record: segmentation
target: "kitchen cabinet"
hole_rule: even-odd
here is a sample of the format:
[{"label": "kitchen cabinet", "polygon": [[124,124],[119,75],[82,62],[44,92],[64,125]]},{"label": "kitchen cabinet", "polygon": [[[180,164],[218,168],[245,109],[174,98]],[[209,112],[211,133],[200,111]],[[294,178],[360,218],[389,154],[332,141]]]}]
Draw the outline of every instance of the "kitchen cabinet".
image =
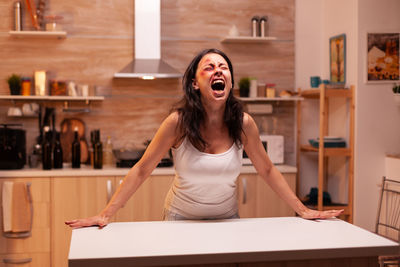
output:
[{"label": "kitchen cabinet", "polygon": [[[2,235],[0,237],[0,266],[6,266],[21,265],[21,263],[26,263],[22,266],[30,266],[35,267],[50,266],[50,253],[51,249],[50,235],[51,231],[50,226],[50,178],[11,178],[9,179],[1,179],[0,184],[2,189],[4,181],[31,183],[30,189],[33,203],[33,221],[31,234],[29,237],[21,238],[9,238]],[[1,229],[3,229],[3,214],[0,221]],[[3,190],[0,190],[1,195]]]},{"label": "kitchen cabinet", "polygon": [[[300,144],[302,108],[301,101],[298,102],[297,109],[297,123],[298,127],[297,140],[298,147],[297,152],[297,165],[298,171],[301,167],[300,160],[300,153],[318,153],[318,194],[317,205],[309,205],[319,210],[336,209],[344,209],[342,217],[352,224],[353,218],[353,194],[354,160],[354,132],[355,110],[355,100],[354,95],[356,87],[352,86],[348,89],[343,88],[327,89],[325,85],[321,83],[320,88],[301,91],[299,88],[299,95],[306,100],[319,100],[319,140],[324,140],[329,134],[329,117],[337,112],[330,112],[329,105],[330,101],[334,98],[340,98],[346,100],[349,106],[347,117],[342,119],[345,123],[347,118],[348,123],[347,127],[348,133],[348,138],[347,147],[325,147],[324,142],[320,142],[318,147],[304,144]],[[328,190],[327,186],[330,173],[328,172],[329,168],[329,157],[344,157],[347,164],[347,172],[343,175],[347,175],[347,183],[340,186],[340,191],[347,191],[347,203],[325,204],[323,200],[323,192]]]},{"label": "kitchen cabinet", "polygon": [[[125,206],[118,211],[116,215],[115,221],[121,222],[136,221],[158,221],[162,220],[165,198],[171,186],[174,176],[170,175],[158,175],[149,177],[139,188],[135,193],[128,201]],[[116,177],[116,187],[121,182],[124,177]]]},{"label": "kitchen cabinet", "polygon": [[95,215],[106,206],[109,195],[107,190],[114,181],[114,177],[56,177],[51,179],[51,197],[52,203],[51,210],[52,216],[51,229],[52,227],[51,243],[52,253],[51,266],[63,267],[67,267],[67,262],[71,232],[71,228],[64,224],[65,221],[79,218],[83,218]]},{"label": "kitchen cabinet", "polygon": [[[291,207],[282,200],[280,198],[261,177],[256,174],[241,174],[238,179],[238,198],[239,214],[241,218],[279,217],[295,216],[295,213]],[[295,192],[296,190],[296,173],[285,173],[283,175],[290,187]]]},{"label": "kitchen cabinet", "polygon": [[[106,205],[123,178],[122,176],[119,177],[58,177],[52,178],[51,186],[52,190],[52,242],[52,266],[63,267],[67,267],[67,261],[70,239],[72,230],[63,223],[67,220],[89,217],[98,214]],[[173,180],[173,176],[168,176],[159,175],[149,177],[141,186],[138,190],[128,201],[125,206],[118,211],[111,221],[143,221],[162,220],[162,213],[165,197]]]}]

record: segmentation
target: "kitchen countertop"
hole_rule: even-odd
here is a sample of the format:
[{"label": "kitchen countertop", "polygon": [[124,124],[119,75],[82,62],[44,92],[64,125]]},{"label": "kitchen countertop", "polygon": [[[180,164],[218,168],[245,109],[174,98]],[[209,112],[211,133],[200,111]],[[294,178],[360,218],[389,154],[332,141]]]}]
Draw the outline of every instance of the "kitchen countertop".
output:
[{"label": "kitchen countertop", "polygon": [[[57,169],[47,170],[26,168],[19,170],[0,170],[0,178],[25,177],[54,177],[83,176],[125,176],[131,168],[104,167],[103,169],[94,169],[89,166],[83,166],[79,169],[73,169],[69,167],[66,167],[62,169]],[[154,170],[151,175],[174,175],[175,171],[173,167],[161,167]],[[297,168],[293,166],[285,165],[276,165],[279,171],[283,173],[297,173]],[[242,166],[241,173],[244,174],[249,174],[256,173],[255,167],[251,166]]]},{"label": "kitchen countertop", "polygon": [[145,266],[249,262],[283,261],[344,258],[375,257],[379,255],[390,255],[398,252],[399,248],[398,244],[368,231],[338,219],[320,220],[307,220],[297,217],[284,217],[280,218],[260,218],[206,221],[177,221],[112,223],[102,229],[95,227],[75,229],[72,233],[69,255],[69,267],[94,266]]}]

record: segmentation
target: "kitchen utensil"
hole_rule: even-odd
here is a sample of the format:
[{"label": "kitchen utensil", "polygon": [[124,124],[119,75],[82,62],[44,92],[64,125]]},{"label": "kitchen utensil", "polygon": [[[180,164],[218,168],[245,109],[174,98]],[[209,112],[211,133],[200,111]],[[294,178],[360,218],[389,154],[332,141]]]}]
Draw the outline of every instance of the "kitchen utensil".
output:
[{"label": "kitchen utensil", "polygon": [[32,24],[36,30],[39,30],[40,28],[37,21],[37,17],[36,10],[34,5],[32,6],[30,2],[30,0],[25,0],[27,8],[31,18],[32,22]]}]

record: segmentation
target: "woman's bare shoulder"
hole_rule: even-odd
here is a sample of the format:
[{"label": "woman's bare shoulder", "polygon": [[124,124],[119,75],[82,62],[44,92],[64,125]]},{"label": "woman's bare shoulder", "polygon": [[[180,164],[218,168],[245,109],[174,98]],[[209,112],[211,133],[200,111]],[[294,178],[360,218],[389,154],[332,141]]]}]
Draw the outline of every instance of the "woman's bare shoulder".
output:
[{"label": "woman's bare shoulder", "polygon": [[254,119],[247,113],[245,111],[243,114],[243,130],[246,132],[250,130],[256,126]]},{"label": "woman's bare shoulder", "polygon": [[163,126],[170,134],[174,136],[174,144],[173,146],[175,147],[179,145],[183,135],[181,127],[179,127],[180,121],[180,114],[176,111],[168,115],[168,117],[164,120],[163,125]]},{"label": "woman's bare shoulder", "polygon": [[247,142],[248,138],[256,137],[260,135],[259,134],[257,126],[254,120],[248,113],[244,112],[243,119],[243,132],[242,139],[245,145]]}]

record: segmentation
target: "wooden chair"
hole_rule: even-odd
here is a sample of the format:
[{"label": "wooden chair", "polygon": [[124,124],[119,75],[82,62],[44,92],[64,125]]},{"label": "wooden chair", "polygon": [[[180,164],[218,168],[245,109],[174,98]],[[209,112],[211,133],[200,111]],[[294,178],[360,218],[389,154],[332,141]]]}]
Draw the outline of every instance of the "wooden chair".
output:
[{"label": "wooden chair", "polygon": [[[375,232],[380,235],[392,240],[400,243],[400,181],[398,181],[387,179],[384,175],[382,182],[377,216]],[[380,266],[400,266],[400,250],[399,254],[395,255],[379,256],[379,262]]]}]

